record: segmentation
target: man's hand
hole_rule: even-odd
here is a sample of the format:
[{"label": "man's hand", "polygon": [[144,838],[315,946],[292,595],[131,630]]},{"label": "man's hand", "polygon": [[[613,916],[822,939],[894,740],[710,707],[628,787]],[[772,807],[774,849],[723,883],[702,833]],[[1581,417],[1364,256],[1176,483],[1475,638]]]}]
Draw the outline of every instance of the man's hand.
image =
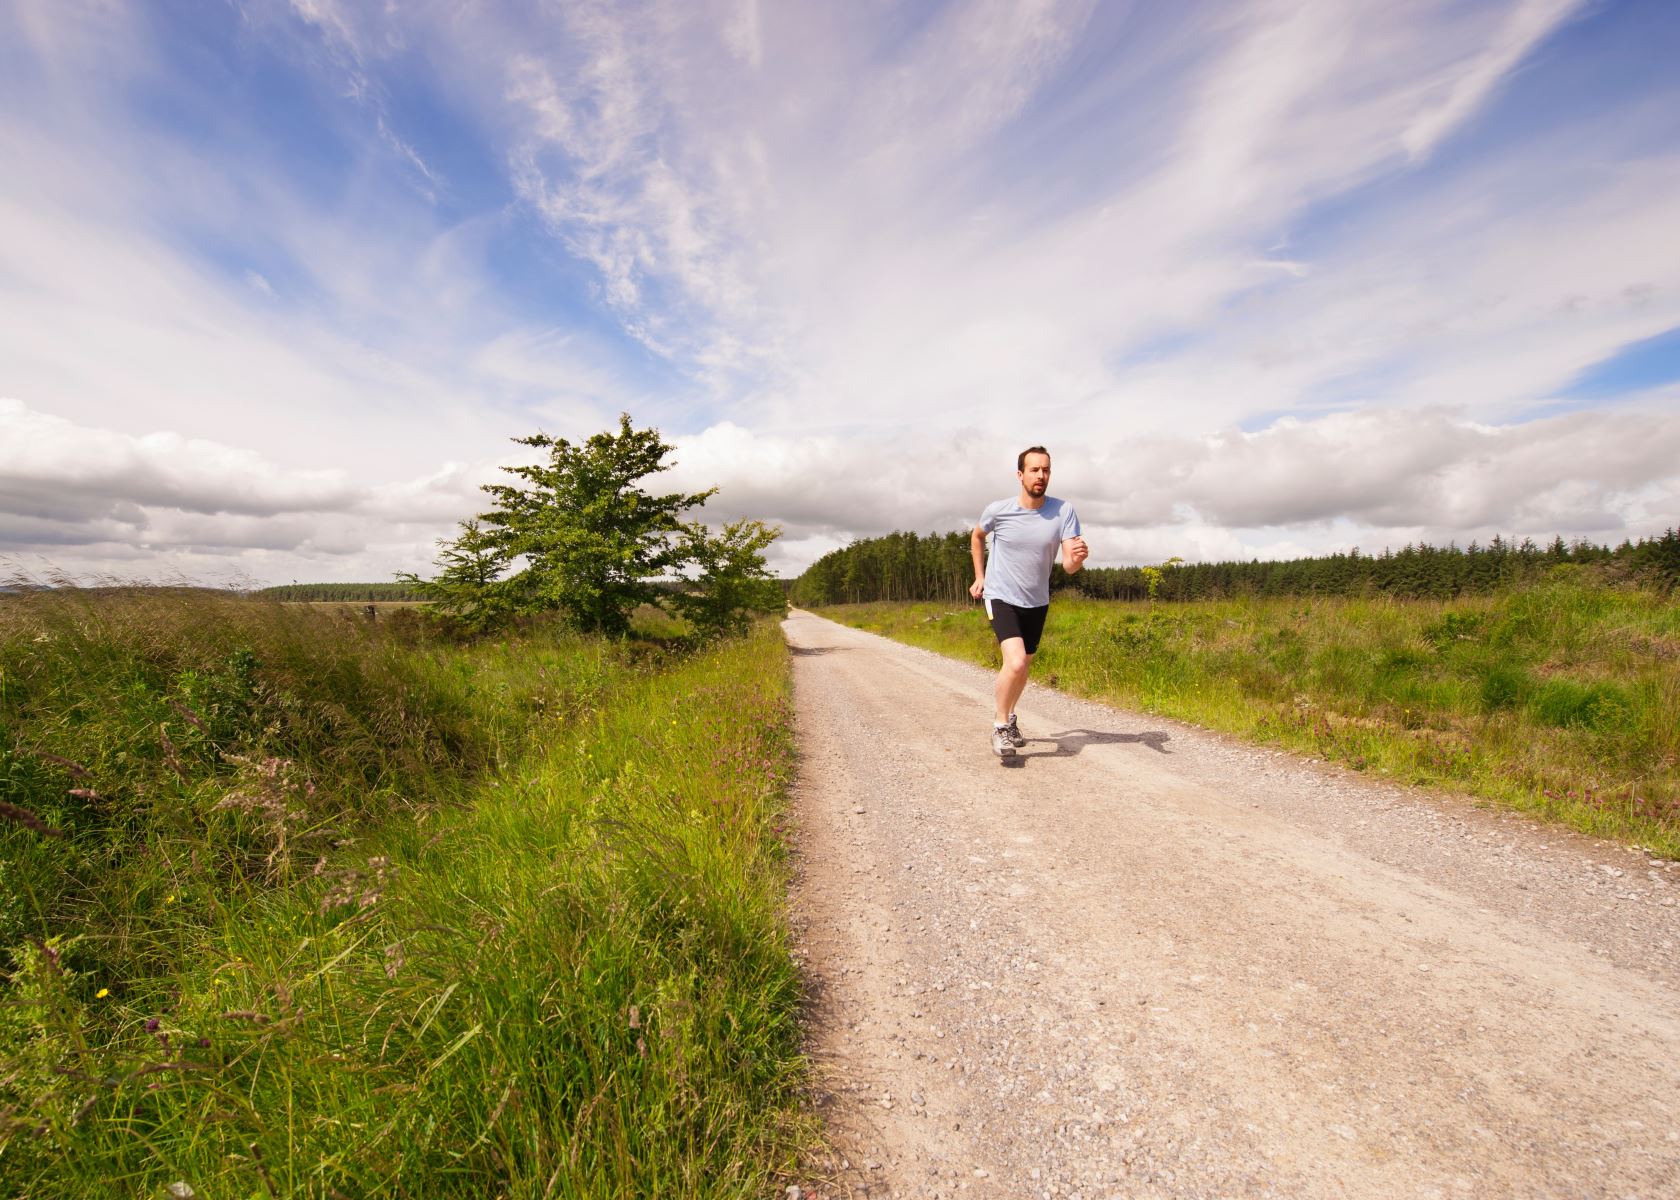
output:
[{"label": "man's hand", "polygon": [[1063,544],[1063,560],[1064,569],[1070,573],[1078,570],[1087,558],[1089,554],[1088,546],[1082,536],[1076,536],[1066,540]]},{"label": "man's hand", "polygon": [[983,577],[977,577],[970,586],[968,590],[971,598],[976,599],[982,598],[984,587],[984,581]]}]

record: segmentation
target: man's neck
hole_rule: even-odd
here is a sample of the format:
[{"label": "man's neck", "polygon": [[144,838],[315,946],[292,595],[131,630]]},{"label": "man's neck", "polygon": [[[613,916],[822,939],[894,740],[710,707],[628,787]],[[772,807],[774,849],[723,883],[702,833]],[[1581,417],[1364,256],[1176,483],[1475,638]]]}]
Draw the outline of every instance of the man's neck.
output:
[{"label": "man's neck", "polygon": [[1034,497],[1024,487],[1020,492],[1018,498],[1019,505],[1024,508],[1034,510],[1042,508],[1047,497],[1045,493]]}]

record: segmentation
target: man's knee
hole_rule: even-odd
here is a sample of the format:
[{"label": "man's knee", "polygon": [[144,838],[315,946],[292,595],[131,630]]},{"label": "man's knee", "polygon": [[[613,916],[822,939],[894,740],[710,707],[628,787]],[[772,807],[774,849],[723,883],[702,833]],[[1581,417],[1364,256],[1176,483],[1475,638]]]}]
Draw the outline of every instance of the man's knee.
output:
[{"label": "man's knee", "polygon": [[1001,646],[1003,669],[1013,674],[1020,674],[1026,672],[1030,664],[1032,656],[1025,651],[1023,643],[1016,639],[1011,639]]}]

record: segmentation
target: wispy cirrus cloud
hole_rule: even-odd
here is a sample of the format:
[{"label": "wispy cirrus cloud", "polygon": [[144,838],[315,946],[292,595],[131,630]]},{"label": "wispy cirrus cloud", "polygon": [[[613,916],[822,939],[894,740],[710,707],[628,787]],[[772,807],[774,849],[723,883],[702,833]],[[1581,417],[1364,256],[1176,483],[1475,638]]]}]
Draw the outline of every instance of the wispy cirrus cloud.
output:
[{"label": "wispy cirrus cloud", "polygon": [[[1385,10],[1342,4],[1190,7],[1181,27],[1140,36],[1123,68],[1161,80],[1132,121],[1080,107],[1109,77],[1058,73],[1091,24],[1090,6],[946,6],[889,52],[839,33],[815,62],[792,47],[777,78],[722,76],[727,48],[666,6],[586,7],[569,45],[580,64],[561,90],[531,54],[512,58],[510,98],[535,113],[536,138],[563,151],[552,171],[530,162],[532,196],[601,271],[607,292],[658,349],[682,353],[660,322],[704,330],[706,347],[728,346],[765,374],[731,381],[762,393],[767,417],[817,407],[859,413],[1014,406],[1033,393],[1076,404],[1125,378],[1107,364],[1164,330],[1206,324],[1233,301],[1266,284],[1272,248],[1317,202],[1406,167],[1471,119],[1510,69],[1578,7],[1552,2],[1512,10],[1440,4]],[[1032,104],[1081,115],[1058,130],[1068,140],[1093,137],[1091,159],[1103,162],[1103,136],[1123,132],[1144,160],[1099,167],[1078,193],[1058,195],[1055,180],[1001,177],[988,165],[1009,126]],[[796,116],[747,102],[765,92],[784,99],[798,75]],[[1290,273],[1305,278],[1317,264],[1286,258]],[[727,86],[703,90],[701,77],[727,77]],[[750,160],[752,172],[718,169]]]},{"label": "wispy cirrus cloud", "polygon": [[1402,133],[1401,141],[1411,159],[1422,159],[1457,126],[1474,115],[1500,83],[1545,39],[1584,7],[1585,0],[1523,0],[1510,8],[1497,32],[1480,47],[1471,61],[1456,71],[1439,99],[1419,113]]}]

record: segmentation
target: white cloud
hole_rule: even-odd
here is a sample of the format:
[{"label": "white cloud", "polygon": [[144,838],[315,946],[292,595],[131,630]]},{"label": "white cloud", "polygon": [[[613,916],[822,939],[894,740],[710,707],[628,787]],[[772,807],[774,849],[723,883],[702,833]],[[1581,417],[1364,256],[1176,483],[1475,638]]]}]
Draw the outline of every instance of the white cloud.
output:
[{"label": "white cloud", "polygon": [[756,68],[762,66],[763,52],[761,17],[758,0],[737,0],[734,15],[728,19],[724,29],[724,39],[731,52],[746,65]]},{"label": "white cloud", "polygon": [[221,558],[234,573],[257,561],[278,572],[296,569],[379,578],[427,564],[436,538],[453,533],[456,522],[484,507],[479,485],[497,475],[497,462],[454,463],[423,477],[378,486],[341,472],[288,469],[250,450],[168,432],[135,435],[84,425],[33,410],[17,400],[0,397],[0,552],[15,561],[32,555],[56,570],[87,573],[132,570],[138,555],[154,555],[173,570],[205,569],[205,559]]},{"label": "white cloud", "polygon": [[354,23],[337,0],[290,0],[291,8],[300,19],[320,29],[330,42],[358,60],[362,58]]},{"label": "white cloud", "polygon": [[1405,130],[1400,139],[1410,157],[1416,160],[1427,155],[1444,137],[1485,103],[1493,89],[1542,41],[1583,7],[1583,0],[1523,0],[1512,7],[1501,30],[1449,84],[1441,100],[1418,115]]},{"label": "white cloud", "polygon": [[1445,409],[1334,414],[1311,422],[1287,419],[1259,433],[1215,436],[1196,446],[1183,446],[1162,482],[1166,490],[1209,520],[1226,527],[1286,527],[1345,519],[1370,528],[1428,528],[1451,531],[1460,538],[1500,529],[1505,521],[1520,524],[1525,534],[1646,528],[1662,514],[1647,511],[1641,497],[1646,486],[1680,481],[1680,426],[1654,413],[1574,414],[1507,426],[1486,426]]},{"label": "white cloud", "polygon": [[[1074,502],[1089,530],[1095,564],[1296,554],[1423,540],[1461,542],[1499,534],[1548,538],[1559,533],[1613,541],[1656,532],[1672,521],[1680,491],[1680,425],[1664,412],[1665,396],[1647,407],[1492,425],[1447,408],[1336,413],[1309,420],[1288,417],[1252,434],[1232,428],[1201,436],[1155,434],[1107,443],[1053,444],[1054,491]],[[779,561],[795,570],[851,535],[876,535],[896,530],[939,532],[970,527],[986,502],[1012,493],[1015,445],[969,430],[946,438],[864,439],[760,435],[726,423],[679,442],[672,486],[720,485],[707,516],[755,515],[781,522],[789,533]]]},{"label": "white cloud", "polygon": [[162,506],[204,514],[272,514],[303,511],[336,511],[348,506],[354,494],[342,471],[280,471],[252,451],[161,431],[138,437],[78,426],[65,419],[34,411],[15,399],[0,398],[0,487],[13,494],[30,494],[84,510],[90,502],[113,508],[130,504]]},{"label": "white cloud", "polygon": [[[1680,427],[1662,411],[1675,397],[1662,395],[1643,408],[1491,426],[1446,409],[1331,414],[1312,420],[1289,418],[1253,433],[1233,429],[1199,437],[1157,434],[1106,444],[1053,445],[1056,491],[1074,501],[1086,522],[1096,564],[1301,554],[1413,541],[1564,534],[1610,540],[1659,531],[1680,506]],[[436,539],[485,505],[478,485],[498,477],[497,462],[452,463],[425,477],[370,487],[331,473],[287,472],[247,451],[165,434],[134,437],[70,424],[0,400],[0,553],[38,556],[63,570],[132,570],[136,547],[185,572],[219,555],[230,569],[254,577],[387,577],[396,570],[425,569]],[[721,489],[699,514],[713,523],[750,515],[783,525],[772,563],[789,574],[852,538],[902,529],[925,533],[968,528],[986,502],[1012,491],[1014,445],[969,428],[941,437],[867,438],[760,434],[727,422],[675,440],[674,468],[647,481],[654,490]]]}]

